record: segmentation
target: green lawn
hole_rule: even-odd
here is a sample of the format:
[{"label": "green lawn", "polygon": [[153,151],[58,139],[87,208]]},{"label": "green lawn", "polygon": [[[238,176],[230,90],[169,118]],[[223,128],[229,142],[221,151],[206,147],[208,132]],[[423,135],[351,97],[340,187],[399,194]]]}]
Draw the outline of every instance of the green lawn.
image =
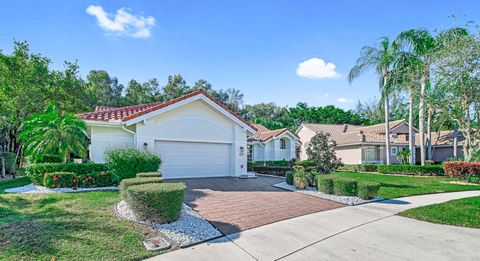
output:
[{"label": "green lawn", "polygon": [[439,177],[425,177],[403,176],[398,176],[379,174],[375,174],[351,172],[339,172],[332,175],[351,178],[358,180],[378,182],[382,184],[378,195],[383,198],[395,198],[414,195],[459,191],[470,190],[480,190],[480,186],[473,185],[451,184],[445,183],[453,180],[454,179]]},{"label": "green lawn", "polygon": [[138,260],[158,254],[160,252],[149,252],[143,247],[142,242],[145,234],[153,232],[140,225],[119,219],[115,216],[113,206],[119,199],[118,192],[111,191],[71,194],[21,195],[3,194],[4,189],[31,183],[27,178],[22,177],[0,183],[0,260],[49,260],[54,256],[59,260]]},{"label": "green lawn", "polygon": [[472,198],[467,198],[449,201],[444,203],[426,206],[408,210],[401,213],[399,215],[433,223],[445,224],[465,227],[480,228],[480,197],[470,197]]}]

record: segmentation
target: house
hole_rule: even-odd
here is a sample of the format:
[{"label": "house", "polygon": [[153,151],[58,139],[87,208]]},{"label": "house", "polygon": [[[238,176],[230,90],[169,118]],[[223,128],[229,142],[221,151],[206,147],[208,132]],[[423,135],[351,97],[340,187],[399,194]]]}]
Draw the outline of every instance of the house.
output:
[{"label": "house", "polygon": [[185,178],[231,176],[239,176],[247,173],[247,137],[256,134],[255,127],[217,101],[205,92],[200,90],[167,102],[161,102],[116,108],[99,107],[93,112],[82,113],[76,116],[86,121],[90,139],[89,153],[91,161],[98,162],[104,162],[104,152],[110,149],[121,147],[131,147],[152,152],[158,154],[162,160],[161,169],[165,178]]},{"label": "house", "polygon": [[[386,161],[385,154],[385,134],[384,123],[380,124],[368,126],[362,126],[346,124],[312,124],[304,123],[297,129],[296,133],[299,137],[301,143],[299,155],[300,160],[306,160],[308,157],[306,153],[306,148],[308,147],[310,139],[319,132],[330,133],[332,140],[336,142],[335,150],[337,157],[341,159],[343,163],[348,164],[373,163],[383,163]],[[396,156],[398,151],[407,149],[409,141],[408,130],[408,123],[404,120],[390,121],[391,150],[388,154],[390,158],[390,163],[400,163]]]},{"label": "house", "polygon": [[248,161],[275,161],[286,160],[288,161],[296,158],[295,149],[296,144],[299,140],[298,136],[287,128],[284,128],[275,130],[271,130],[259,124],[251,124],[257,129],[257,133],[248,138]]},{"label": "house", "polygon": [[[456,134],[454,130],[447,130],[445,131],[431,132],[431,156],[429,154],[427,146],[425,146],[426,154],[426,159],[431,160],[435,162],[442,162],[449,158],[454,157],[463,157],[463,149],[464,137],[460,132]],[[416,140],[416,155],[419,155],[420,155],[419,142],[419,134],[417,134]],[[456,153],[454,150],[455,139],[457,144],[457,148]],[[420,158],[419,156],[416,157],[417,162],[419,162]]]}]

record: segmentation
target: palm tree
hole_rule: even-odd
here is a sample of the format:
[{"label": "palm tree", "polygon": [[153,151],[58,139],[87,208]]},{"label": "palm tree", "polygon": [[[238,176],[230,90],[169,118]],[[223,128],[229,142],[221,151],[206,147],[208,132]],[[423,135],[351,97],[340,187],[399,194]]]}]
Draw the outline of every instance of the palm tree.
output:
[{"label": "palm tree", "polygon": [[357,59],[356,64],[350,71],[348,75],[349,84],[367,70],[373,68],[379,79],[379,84],[384,102],[385,118],[385,126],[386,164],[390,164],[390,144],[389,111],[389,85],[390,81],[389,76],[396,57],[397,50],[396,45],[391,43],[387,37],[382,37],[376,47],[366,46],[363,47],[360,53],[360,57]]},{"label": "palm tree", "polygon": [[399,33],[396,42],[404,45],[409,52],[422,62],[422,65],[420,69],[421,76],[420,81],[420,91],[419,114],[420,153],[421,165],[425,165],[425,98],[427,86],[430,84],[430,69],[433,56],[437,46],[435,38],[425,29],[413,29]]},{"label": "palm tree", "polygon": [[21,127],[20,141],[22,141],[25,155],[32,156],[34,160],[40,160],[46,155],[59,155],[66,161],[71,153],[81,157],[86,156],[88,143],[87,130],[85,122],[77,118],[72,114],[63,114],[58,111],[54,103],[51,103],[47,108],[43,114],[34,114],[25,121]]}]

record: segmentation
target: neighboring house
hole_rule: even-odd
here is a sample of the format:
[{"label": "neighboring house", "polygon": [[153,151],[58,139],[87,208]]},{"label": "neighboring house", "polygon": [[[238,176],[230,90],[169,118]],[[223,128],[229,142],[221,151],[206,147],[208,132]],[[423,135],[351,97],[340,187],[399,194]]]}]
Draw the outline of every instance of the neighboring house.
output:
[{"label": "neighboring house", "polygon": [[[306,160],[308,157],[306,151],[311,138],[319,132],[330,133],[331,139],[337,143],[335,150],[337,157],[341,159],[343,163],[348,164],[371,163],[382,163],[386,162],[385,153],[385,134],[384,123],[380,124],[368,126],[363,126],[344,124],[333,125],[331,124],[312,124],[304,123],[297,129],[296,133],[300,138],[301,145],[299,155],[300,160]],[[396,156],[398,151],[408,149],[408,123],[404,120],[390,121],[391,150],[388,154],[390,158],[390,163],[400,163]]]},{"label": "neighboring house", "polygon": [[158,154],[162,159],[161,169],[165,178],[181,178],[231,176],[239,176],[247,173],[247,137],[256,134],[256,128],[228,109],[205,92],[200,90],[164,103],[155,103],[115,108],[97,106],[96,111],[76,115],[87,123],[91,143],[89,147],[90,159],[95,162],[104,162],[104,151],[119,147],[132,147],[142,150],[146,150]]},{"label": "neighboring house", "polygon": [[[432,151],[431,160],[437,162],[441,162],[455,155],[454,150],[454,143],[455,137],[457,140],[457,157],[463,157],[463,148],[464,138],[462,134],[458,132],[456,136],[454,131],[448,130],[447,131],[433,132],[431,133],[431,137]],[[416,154],[417,156],[416,159],[418,163],[420,159],[419,138],[419,134],[417,134],[416,143]],[[425,145],[426,155],[426,159],[428,159],[428,149]]]},{"label": "neighboring house", "polygon": [[287,128],[272,130],[258,124],[252,124],[257,130],[256,134],[248,138],[248,161],[275,161],[286,160],[288,161],[296,158],[295,149],[296,144],[299,139],[298,136]]}]

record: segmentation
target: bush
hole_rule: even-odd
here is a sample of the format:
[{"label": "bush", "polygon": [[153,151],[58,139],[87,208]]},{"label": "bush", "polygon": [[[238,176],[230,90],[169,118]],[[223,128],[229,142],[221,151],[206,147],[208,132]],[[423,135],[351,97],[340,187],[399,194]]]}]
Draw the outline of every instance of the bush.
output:
[{"label": "bush", "polygon": [[333,185],[334,187],[333,181],[333,177],[321,175],[318,175],[317,178],[317,187],[318,191],[328,194],[333,194],[334,192],[334,190]]},{"label": "bush", "polygon": [[290,166],[290,162],[285,160],[282,160],[278,161],[255,161],[249,162],[252,167],[263,166],[280,167],[288,167]]},{"label": "bush", "polygon": [[257,167],[253,167],[253,171],[260,174],[266,174],[280,176],[285,176],[285,173],[292,169],[289,167],[284,167],[266,166],[255,166]]},{"label": "bush", "polygon": [[115,185],[116,183],[113,178],[111,174],[105,171],[101,171],[103,172],[94,172],[84,175],[77,175],[76,178],[75,183],[76,183],[78,187],[84,188],[99,187],[103,187]]},{"label": "bush", "polygon": [[114,182],[114,179],[110,173],[108,172],[102,171],[104,172],[99,172],[94,174],[95,176],[95,185],[98,187],[104,187],[111,186],[116,184],[116,182]]},{"label": "bush", "polygon": [[181,210],[184,197],[184,192],[186,188],[185,183],[169,183],[157,184],[147,184],[130,186],[125,191],[125,200],[140,219],[153,221],[163,223],[175,221],[178,217]]},{"label": "bush", "polygon": [[46,173],[44,176],[44,180],[43,182],[47,188],[69,188],[76,187],[76,185],[74,181],[76,177],[75,173],[69,172],[54,172],[52,173]]},{"label": "bush", "polygon": [[419,165],[402,165],[394,164],[390,165],[378,164],[378,172],[388,174],[396,174],[417,175],[440,176],[445,175],[442,165],[427,165],[423,166]]},{"label": "bush", "polygon": [[301,190],[302,190],[307,188],[309,183],[307,176],[307,173],[303,171],[299,171],[294,173],[294,181],[293,179],[294,187]]},{"label": "bush", "polygon": [[162,173],[160,172],[140,172],[142,173],[137,173],[136,176],[138,178],[155,177],[162,177]]},{"label": "bush", "polygon": [[56,155],[44,155],[43,158],[35,160],[35,163],[62,163],[64,159],[63,158],[62,156]]},{"label": "bush", "polygon": [[330,139],[330,133],[326,133],[319,131],[316,135],[311,138],[306,150],[307,156],[308,154],[308,159],[314,162],[316,171],[324,174],[333,172],[336,168],[342,164],[340,159],[337,158],[334,148],[336,145],[336,143]]},{"label": "bush", "polygon": [[333,180],[334,193],[335,195],[348,196],[356,196],[357,194],[357,181],[352,179],[338,178]]},{"label": "bush", "polygon": [[308,185],[312,187],[316,187],[316,176],[321,174],[311,171],[310,172],[306,172],[306,176],[308,183]]},{"label": "bush", "polygon": [[[5,167],[5,172],[11,174],[15,174],[16,172],[17,164],[16,166],[16,161],[17,157],[15,153],[7,152],[0,152],[0,159],[3,158],[4,159]],[[1,176],[2,161],[0,160],[0,174]]]},{"label": "bush", "polygon": [[26,168],[26,172],[27,176],[31,179],[34,184],[39,185],[43,185],[43,178],[46,173],[63,172],[71,172],[76,174],[79,176],[84,176],[94,172],[108,171],[108,167],[106,164],[88,163],[69,163],[40,163],[32,164]]},{"label": "bush", "polygon": [[377,197],[381,184],[376,182],[371,182],[361,181],[357,183],[357,196],[364,200],[371,199]]},{"label": "bush", "polygon": [[163,183],[163,178],[159,177],[150,177],[146,178],[137,178],[125,179],[121,181],[119,187],[121,191],[122,191],[131,186],[138,185],[148,184],[153,183]]},{"label": "bush", "polygon": [[291,171],[286,171],[285,176],[286,178],[285,179],[287,184],[289,185],[293,185],[294,175],[295,172],[290,170]]},{"label": "bush", "polygon": [[121,148],[108,151],[105,154],[106,161],[109,167],[111,172],[119,181],[126,178],[134,178],[137,173],[144,172],[154,172],[158,171],[161,162],[160,158],[156,155],[150,152],[144,151],[140,151],[136,149],[132,148]]},{"label": "bush", "polygon": [[445,162],[443,165],[444,170],[447,175],[451,177],[463,178],[467,181],[472,177],[480,177],[480,162],[469,162],[454,161],[450,162]]},{"label": "bush", "polygon": [[313,167],[315,166],[315,162],[310,160],[304,160],[302,161],[298,161],[294,163],[294,166],[301,166],[305,168],[309,167]]},{"label": "bush", "polygon": [[338,170],[343,171],[362,172],[378,172],[378,168],[379,164],[346,164],[339,167]]}]

